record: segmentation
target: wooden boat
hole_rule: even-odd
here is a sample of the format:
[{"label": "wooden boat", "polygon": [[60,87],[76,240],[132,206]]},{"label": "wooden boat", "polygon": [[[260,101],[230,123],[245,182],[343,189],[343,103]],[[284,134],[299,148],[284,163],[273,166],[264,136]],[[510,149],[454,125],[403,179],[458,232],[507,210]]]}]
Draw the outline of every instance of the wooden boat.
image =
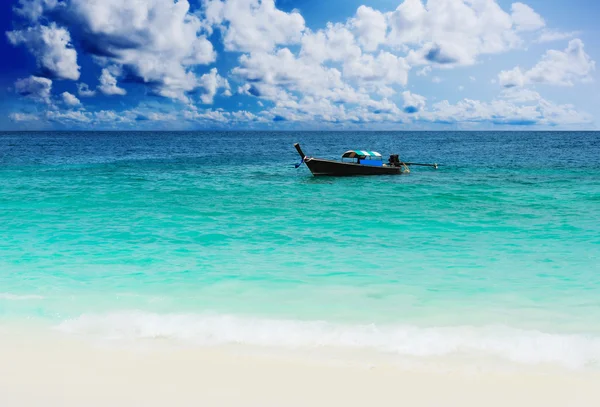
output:
[{"label": "wooden boat", "polygon": [[[381,154],[375,151],[361,150],[350,150],[345,152],[342,156],[342,160],[338,161],[309,157],[304,154],[299,144],[297,142],[294,146],[302,159],[297,168],[304,163],[309,169],[314,176],[343,176],[366,175],[395,175],[409,173],[409,165],[429,166],[437,168],[437,164],[404,163],[399,160],[398,155],[391,155],[387,163],[384,163]],[[346,159],[352,161],[343,161]]]}]

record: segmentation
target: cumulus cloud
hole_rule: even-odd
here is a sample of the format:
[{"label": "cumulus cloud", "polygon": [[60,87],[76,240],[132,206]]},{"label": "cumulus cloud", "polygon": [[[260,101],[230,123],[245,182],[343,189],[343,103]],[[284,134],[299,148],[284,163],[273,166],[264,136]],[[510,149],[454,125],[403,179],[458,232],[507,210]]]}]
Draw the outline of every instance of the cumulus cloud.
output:
[{"label": "cumulus cloud", "polygon": [[36,58],[38,66],[40,67],[44,74],[57,79],[68,79],[75,80],[79,79],[80,74],[77,62],[77,51],[70,45],[71,40],[70,33],[65,28],[59,27],[53,22],[48,26],[39,25],[22,30],[10,31],[6,33],[10,43],[15,46],[24,44]]},{"label": "cumulus cloud", "polygon": [[341,72],[335,68],[329,68],[322,65],[313,63],[309,58],[297,58],[288,48],[283,48],[274,53],[259,52],[240,56],[239,61],[240,65],[231,71],[239,79],[249,82],[240,89],[243,93],[282,102],[293,98],[289,92],[298,92],[306,96],[328,98],[337,101],[350,101],[356,97],[356,93],[353,89],[343,82]]},{"label": "cumulus cloud", "polygon": [[536,41],[538,43],[544,43],[557,41],[574,38],[581,33],[578,31],[574,31],[566,32],[555,30],[543,30],[539,35]]},{"label": "cumulus cloud", "polygon": [[100,84],[97,89],[102,93],[109,96],[112,95],[124,95],[127,93],[126,90],[117,86],[117,80],[111,73],[109,69],[106,68],[102,70],[101,75],[99,79]]},{"label": "cumulus cloud", "polygon": [[595,71],[595,63],[585,51],[583,42],[579,39],[570,40],[568,47],[564,51],[552,50],[547,51],[539,62],[529,70],[523,71],[520,67],[516,67],[511,70],[505,71],[501,71],[498,76],[500,85],[506,87],[518,87],[536,83],[563,86],[572,86],[577,82],[586,82],[592,80],[591,74]]},{"label": "cumulus cloud", "polygon": [[301,44],[300,56],[307,59],[316,64],[328,61],[334,61],[338,62],[343,61],[353,60],[361,56],[361,52],[360,48],[356,43],[355,37],[349,29],[343,24],[333,24],[329,23],[325,29],[314,32],[308,32],[302,37]]},{"label": "cumulus cloud", "polygon": [[183,119],[194,122],[210,122],[223,124],[234,123],[264,123],[269,121],[265,118],[244,110],[228,112],[228,111],[208,109],[203,111],[191,110],[187,110],[183,112]]},{"label": "cumulus cloud", "polygon": [[102,110],[94,113],[94,121],[100,124],[103,123],[117,124],[122,123],[128,123],[130,124],[134,122],[134,118],[131,112],[127,111],[118,113],[112,110]]},{"label": "cumulus cloud", "polygon": [[344,64],[343,69],[344,76],[356,79],[362,82],[380,82],[388,84],[395,84],[406,85],[408,80],[408,73],[410,67],[404,58],[396,56],[386,51],[382,51],[375,57],[370,54],[362,55],[359,59],[351,60]]},{"label": "cumulus cloud", "polygon": [[500,97],[502,99],[509,100],[516,103],[521,103],[534,102],[542,100],[541,95],[537,92],[530,89],[513,87],[514,88],[506,88],[501,92]]},{"label": "cumulus cloud", "polygon": [[513,18],[493,0],[468,1],[462,0],[442,0],[430,1],[425,5],[419,0],[404,0],[396,10],[388,14],[389,23],[391,30],[388,36],[387,44],[398,47],[417,47],[409,53],[408,62],[414,65],[470,65],[476,62],[478,55],[504,52],[519,45],[521,41],[513,28]]},{"label": "cumulus cloud", "polygon": [[527,78],[526,78],[524,73],[519,66],[512,69],[505,71],[501,71],[498,75],[498,80],[500,85],[508,88],[515,87],[520,87],[524,86],[527,82]]},{"label": "cumulus cloud", "polygon": [[577,112],[573,106],[568,104],[562,105],[557,105],[540,98],[534,104],[519,104],[512,100],[506,100],[501,98],[488,102],[468,99],[464,99],[454,104],[444,101],[436,103],[432,106],[432,110],[421,114],[419,119],[423,121],[448,124],[461,123],[488,123],[498,125],[525,126],[542,125],[553,126],[575,124],[586,124],[591,122],[591,118],[587,115]]},{"label": "cumulus cloud", "polygon": [[432,72],[432,67],[430,66],[425,66],[417,71],[416,74],[418,76],[425,76],[430,75],[428,74]]},{"label": "cumulus cloud", "polygon": [[95,90],[91,90],[87,84],[85,83],[80,83],[77,85],[78,91],[78,95],[81,97],[92,97],[96,95],[96,91]]},{"label": "cumulus cloud", "polygon": [[63,102],[67,105],[73,107],[73,106],[77,106],[81,104],[80,100],[77,97],[70,93],[65,91],[61,95]]},{"label": "cumulus cloud", "polygon": [[122,66],[130,76],[150,86],[157,95],[187,101],[186,93],[197,87],[197,78],[190,68],[196,65],[204,65],[215,61],[216,54],[211,43],[205,36],[205,26],[198,16],[189,12],[190,6],[187,0],[153,0],[130,2],[118,0],[90,1],[86,0],[71,0],[69,9],[74,23],[80,28],[83,34],[82,40],[88,52],[110,63]]},{"label": "cumulus cloud", "polygon": [[387,20],[385,15],[379,11],[367,6],[362,5],[357,9],[356,16],[350,20],[350,25],[356,33],[359,43],[365,51],[376,51],[379,45],[385,43],[387,31]]},{"label": "cumulus cloud", "polygon": [[404,91],[402,94],[404,102],[403,108],[405,113],[411,114],[416,113],[423,109],[426,104],[426,98],[420,95],[411,93],[410,91]]},{"label": "cumulus cloud", "polygon": [[51,10],[59,6],[63,6],[66,4],[55,0],[19,0],[17,5],[13,9],[16,14],[24,17],[32,21],[37,21],[47,10]]},{"label": "cumulus cloud", "polygon": [[[572,34],[545,29],[545,20],[525,3],[515,3],[504,9],[494,0],[403,0],[395,10],[385,12],[361,5],[348,20],[309,29],[299,11],[284,11],[276,7],[274,0],[205,0],[197,2],[195,10],[191,9],[189,0],[153,0],[133,1],[111,0],[18,0],[14,14],[29,21],[29,27],[6,33],[13,45],[25,44],[36,57],[41,73],[26,79],[14,89],[24,96],[47,103],[51,110],[39,119],[65,124],[113,126],[117,124],[142,126],[146,123],[199,123],[223,126],[233,123],[280,125],[285,122],[354,125],[382,123],[493,123],[510,125],[576,123],[586,120],[572,106],[552,104],[524,86],[537,83],[569,85],[589,80],[596,65],[584,51],[581,40],[573,40],[565,51],[548,51],[539,63],[527,71],[519,67],[499,73],[499,81],[505,88],[497,98],[489,102],[466,99],[454,104],[445,101],[428,106],[426,97],[406,90],[411,69],[419,76],[429,76],[433,71],[480,63],[483,55],[500,53],[523,46],[521,35],[540,43],[567,37]],[[88,113],[75,95],[65,92],[59,95],[70,110],[61,111],[51,103],[51,80],[42,77],[78,80],[77,52],[70,46],[71,34],[76,35],[73,42],[100,67],[99,85],[94,90],[84,83],[77,84],[78,98],[98,95],[126,95],[123,83],[141,83],[152,94],[180,101],[169,108],[140,107],[119,112],[108,110]],[[213,104],[217,95],[231,96],[233,83],[238,93],[261,99],[262,113],[196,108],[193,103]],[[208,38],[221,41],[225,51],[236,52],[237,63],[225,78],[214,67],[200,68],[216,61],[216,52]],[[70,28],[70,32],[50,21],[55,17]],[[431,82],[440,83],[441,79],[434,75]]]},{"label": "cumulus cloud", "polygon": [[46,119],[50,121],[65,123],[63,122],[72,123],[91,123],[93,115],[88,112],[78,110],[76,111],[72,110],[66,111],[52,110],[46,111]]},{"label": "cumulus cloud", "polygon": [[26,113],[16,112],[14,112],[9,114],[9,119],[14,122],[28,122],[35,121],[39,120],[39,118],[36,114]]},{"label": "cumulus cloud", "polygon": [[199,86],[204,89],[205,93],[200,96],[200,98],[203,104],[212,104],[218,89],[223,88],[226,96],[230,96],[231,95],[229,82],[224,78],[219,75],[216,68],[212,68],[209,73],[202,75],[199,79]]},{"label": "cumulus cloud", "polygon": [[15,83],[15,90],[19,95],[27,97],[34,100],[50,104],[50,100],[52,84],[52,80],[42,77],[30,76],[30,77],[17,80]]},{"label": "cumulus cloud", "polygon": [[[243,124],[251,127],[259,124],[265,126],[293,123],[322,126],[334,125],[338,128],[349,128],[366,125],[372,128],[379,125],[400,124],[419,124],[428,123],[438,125],[476,125],[525,126],[542,125],[547,126],[588,124],[591,120],[589,116],[580,113],[570,104],[554,104],[545,100],[536,92],[522,92],[523,89],[514,88],[503,91],[500,97],[489,102],[468,99],[464,99],[454,104],[444,101],[434,104],[428,110],[424,97],[408,92],[403,93],[404,108],[400,109],[391,101],[384,99],[377,101],[370,100],[365,104],[352,106],[334,103],[329,100],[306,97],[298,100],[291,100],[284,103],[277,103],[257,114],[242,110],[236,111],[226,111],[222,109],[210,109],[202,110],[191,107],[182,110],[164,106],[143,106],[118,112],[112,110],[96,112],[88,112],[82,109],[62,111],[52,109],[39,119],[68,126],[79,126],[114,127],[118,125],[142,127],[147,122],[154,129],[156,124],[164,124],[172,127],[174,122],[183,129],[191,123],[227,128],[233,124]],[[418,107],[418,111],[407,109],[411,106]]]},{"label": "cumulus cloud", "polygon": [[207,0],[204,6],[204,11],[207,21],[210,25],[219,27],[223,36],[223,43],[226,50],[247,52],[256,51],[270,51],[277,45],[286,45],[295,44],[299,42],[305,29],[305,21],[299,12],[295,11],[287,13],[276,8],[274,0]]},{"label": "cumulus cloud", "polygon": [[519,3],[513,3],[511,7],[512,17],[514,23],[518,31],[534,31],[544,27],[545,23],[544,19],[529,6],[525,4],[517,2]]}]

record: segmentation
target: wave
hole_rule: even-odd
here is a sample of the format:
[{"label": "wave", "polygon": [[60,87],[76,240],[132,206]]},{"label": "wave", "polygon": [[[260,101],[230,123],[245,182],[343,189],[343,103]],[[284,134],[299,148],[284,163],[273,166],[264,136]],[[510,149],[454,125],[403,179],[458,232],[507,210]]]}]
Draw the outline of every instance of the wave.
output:
[{"label": "wave", "polygon": [[600,364],[600,337],[574,334],[556,334],[499,326],[477,327],[466,326],[454,327],[420,327],[405,325],[392,326],[360,325],[346,325],[317,321],[281,320],[253,318],[228,315],[159,314],[133,311],[107,314],[85,314],[73,319],[65,320],[56,327],[66,333],[89,335],[109,340],[168,339],[204,345],[229,344],[242,344],[293,349],[323,347],[372,350],[410,357],[469,356],[495,357],[523,364],[537,364],[550,363],[572,368],[594,367]]},{"label": "wave", "polygon": [[43,296],[35,295],[20,295],[9,293],[0,293],[0,300],[18,301],[35,300],[41,300],[45,298]]}]

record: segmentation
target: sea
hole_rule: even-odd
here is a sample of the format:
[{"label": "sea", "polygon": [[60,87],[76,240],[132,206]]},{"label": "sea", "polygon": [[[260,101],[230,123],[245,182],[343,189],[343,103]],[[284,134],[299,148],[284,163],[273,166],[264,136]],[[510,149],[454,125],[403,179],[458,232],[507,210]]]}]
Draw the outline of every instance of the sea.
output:
[{"label": "sea", "polygon": [[[0,325],[7,327],[28,324],[51,333],[113,343],[144,344],[166,341],[174,346],[246,345],[266,349],[304,350],[325,349],[371,352],[399,360],[465,357],[473,360],[496,359],[517,365],[550,365],[568,369],[600,369],[600,132],[410,132],[0,132]],[[337,159],[348,149],[369,149],[386,155],[397,152],[404,161],[440,164],[438,168],[412,167],[409,175],[339,178],[313,177],[293,149],[297,141],[309,156]]]}]

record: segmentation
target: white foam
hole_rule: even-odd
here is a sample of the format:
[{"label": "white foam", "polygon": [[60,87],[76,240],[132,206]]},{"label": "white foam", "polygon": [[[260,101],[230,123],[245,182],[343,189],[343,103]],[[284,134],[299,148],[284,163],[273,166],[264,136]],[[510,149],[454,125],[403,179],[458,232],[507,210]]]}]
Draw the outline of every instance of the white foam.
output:
[{"label": "white foam", "polygon": [[595,336],[568,334],[555,334],[499,326],[477,327],[437,327],[354,325],[344,325],[318,321],[277,320],[221,315],[173,314],[160,314],[132,311],[93,315],[85,315],[62,322],[57,328],[64,332],[88,335],[98,338],[113,340],[132,340],[161,338],[205,345],[226,344],[243,344],[294,349],[300,348],[335,347],[372,350],[414,357],[428,357],[462,355],[490,356],[524,364],[551,363],[571,368],[592,367],[598,366],[600,361],[600,337]]},{"label": "white foam", "polygon": [[0,300],[18,301],[37,300],[41,300],[45,298],[43,296],[35,295],[20,295],[8,293],[0,293]]}]

